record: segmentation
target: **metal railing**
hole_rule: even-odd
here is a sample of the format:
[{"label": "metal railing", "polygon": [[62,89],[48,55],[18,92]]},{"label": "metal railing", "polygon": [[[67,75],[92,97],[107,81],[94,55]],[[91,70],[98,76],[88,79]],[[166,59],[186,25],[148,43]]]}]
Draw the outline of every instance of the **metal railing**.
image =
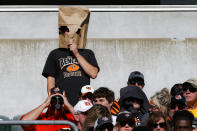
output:
[{"label": "metal railing", "polygon": [[6,121],[2,120],[4,121],[0,121],[0,126],[3,125],[67,125],[71,126],[71,127],[74,131],[78,131],[78,129],[75,124],[69,121],[61,120],[31,120],[33,121],[29,120],[10,120]]}]

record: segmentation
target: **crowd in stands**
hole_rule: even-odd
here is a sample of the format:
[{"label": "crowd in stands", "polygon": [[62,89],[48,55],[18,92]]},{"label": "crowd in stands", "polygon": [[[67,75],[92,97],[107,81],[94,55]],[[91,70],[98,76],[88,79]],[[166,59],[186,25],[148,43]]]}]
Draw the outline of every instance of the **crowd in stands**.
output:
[{"label": "crowd in stands", "polygon": [[[101,87],[95,90],[91,85],[83,86],[79,95],[77,104],[73,107],[69,102],[61,90],[57,87],[51,89],[51,95],[47,98],[43,104],[31,111],[25,114],[21,118],[21,120],[68,120],[76,124],[79,131],[197,131],[197,79],[192,78],[188,80],[182,84],[176,84],[172,87],[170,91],[166,88],[164,88],[157,92],[148,100],[145,93],[143,92],[143,88],[145,85],[144,80],[144,76],[140,71],[135,71],[130,74],[128,81],[127,86],[120,89],[120,97],[115,100],[115,96],[113,91],[106,87]],[[71,126],[39,125],[34,126],[30,125],[22,125],[23,129],[26,131],[31,131],[56,130],[60,129],[60,131],[68,130],[72,130]],[[43,111],[46,107],[47,109],[46,113],[43,113]]]},{"label": "crowd in stands", "polygon": [[[88,8],[78,7],[59,7],[58,19],[59,41],[59,48],[55,49],[50,52],[45,64],[42,75],[47,78],[47,90],[48,96],[44,102],[37,107],[25,114],[23,114],[20,120],[51,120],[55,121],[60,120],[66,120],[73,123],[79,131],[197,131],[197,79],[191,78],[183,83],[178,83],[173,86],[170,91],[166,88],[164,88],[152,95],[149,100],[143,90],[145,86],[145,80],[143,73],[136,71],[131,72],[125,87],[120,88],[120,98],[115,99],[114,91],[107,87],[100,87],[95,90],[90,84],[90,78],[95,79],[100,69],[93,51],[89,49],[85,49],[87,38],[87,32],[90,15]],[[74,129],[71,125],[26,125],[23,123],[22,128],[26,131],[70,131]]]}]

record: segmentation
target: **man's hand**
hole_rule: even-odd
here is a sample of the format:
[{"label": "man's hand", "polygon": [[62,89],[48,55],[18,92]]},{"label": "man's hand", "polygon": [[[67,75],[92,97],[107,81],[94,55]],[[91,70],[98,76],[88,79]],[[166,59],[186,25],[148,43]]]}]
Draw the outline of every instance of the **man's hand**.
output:
[{"label": "man's hand", "polygon": [[78,51],[77,44],[75,43],[72,43],[68,44],[68,46],[71,52],[76,56],[76,55],[80,53]]},{"label": "man's hand", "polygon": [[63,95],[59,93],[55,93],[59,95],[63,98],[64,103],[64,107],[69,110],[72,114],[74,114],[74,110],[72,105],[68,102],[66,95],[66,94]]},{"label": "man's hand", "polygon": [[59,93],[56,93],[56,95],[59,95],[63,98],[64,104],[67,108],[68,104],[69,106],[70,104],[67,99],[67,97]]},{"label": "man's hand", "polygon": [[46,106],[45,107],[45,108],[49,106],[51,101],[51,98],[56,95],[58,94],[53,94],[49,96],[48,96],[42,105]]}]

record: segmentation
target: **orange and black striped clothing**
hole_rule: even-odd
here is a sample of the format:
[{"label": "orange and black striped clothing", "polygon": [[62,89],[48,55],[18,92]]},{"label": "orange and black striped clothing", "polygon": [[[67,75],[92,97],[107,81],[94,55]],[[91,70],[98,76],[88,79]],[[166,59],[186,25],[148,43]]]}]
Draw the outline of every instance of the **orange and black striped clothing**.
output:
[{"label": "orange and black striped clothing", "polygon": [[120,98],[116,99],[113,103],[111,107],[111,110],[110,111],[112,115],[117,116],[120,111],[120,105],[118,104],[119,100],[119,99]]}]

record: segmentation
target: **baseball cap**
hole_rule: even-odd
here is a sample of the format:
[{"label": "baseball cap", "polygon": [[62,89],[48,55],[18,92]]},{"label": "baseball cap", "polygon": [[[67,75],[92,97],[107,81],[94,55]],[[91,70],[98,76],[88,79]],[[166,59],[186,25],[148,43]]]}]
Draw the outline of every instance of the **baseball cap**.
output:
[{"label": "baseball cap", "polygon": [[183,83],[183,87],[188,84],[190,84],[192,87],[197,88],[197,79],[195,78],[191,78],[189,79],[185,82]]},{"label": "baseball cap", "polygon": [[81,92],[82,96],[83,96],[88,93],[90,92],[91,93],[95,92],[94,91],[93,87],[90,85],[86,85],[81,88]]},{"label": "baseball cap", "polygon": [[97,119],[94,125],[94,129],[98,129],[103,128],[101,129],[109,128],[113,129],[112,119],[108,117],[105,116],[101,117],[97,118]]},{"label": "baseball cap", "polygon": [[187,105],[186,98],[184,96],[180,95],[175,95],[177,96],[172,96],[171,99],[171,104],[174,103],[174,104],[179,103],[184,103],[182,104]]},{"label": "baseball cap", "polygon": [[183,94],[182,85],[183,84],[179,83],[174,85],[173,86],[170,91],[171,96],[175,96],[181,94]]},{"label": "baseball cap", "polygon": [[87,100],[82,100],[78,101],[78,102],[74,107],[74,113],[81,112],[85,112],[89,110],[91,107],[92,109],[93,104],[92,106],[92,103]]},{"label": "baseball cap", "polygon": [[128,80],[131,80],[135,78],[142,78],[140,79],[144,80],[144,76],[141,72],[137,71],[133,71],[135,72],[131,72],[129,76]]},{"label": "baseball cap", "polygon": [[134,116],[132,115],[133,114],[127,111],[122,111],[124,112],[120,112],[117,117],[116,122],[120,122],[119,123],[123,121],[131,121],[136,122],[134,120]]}]

